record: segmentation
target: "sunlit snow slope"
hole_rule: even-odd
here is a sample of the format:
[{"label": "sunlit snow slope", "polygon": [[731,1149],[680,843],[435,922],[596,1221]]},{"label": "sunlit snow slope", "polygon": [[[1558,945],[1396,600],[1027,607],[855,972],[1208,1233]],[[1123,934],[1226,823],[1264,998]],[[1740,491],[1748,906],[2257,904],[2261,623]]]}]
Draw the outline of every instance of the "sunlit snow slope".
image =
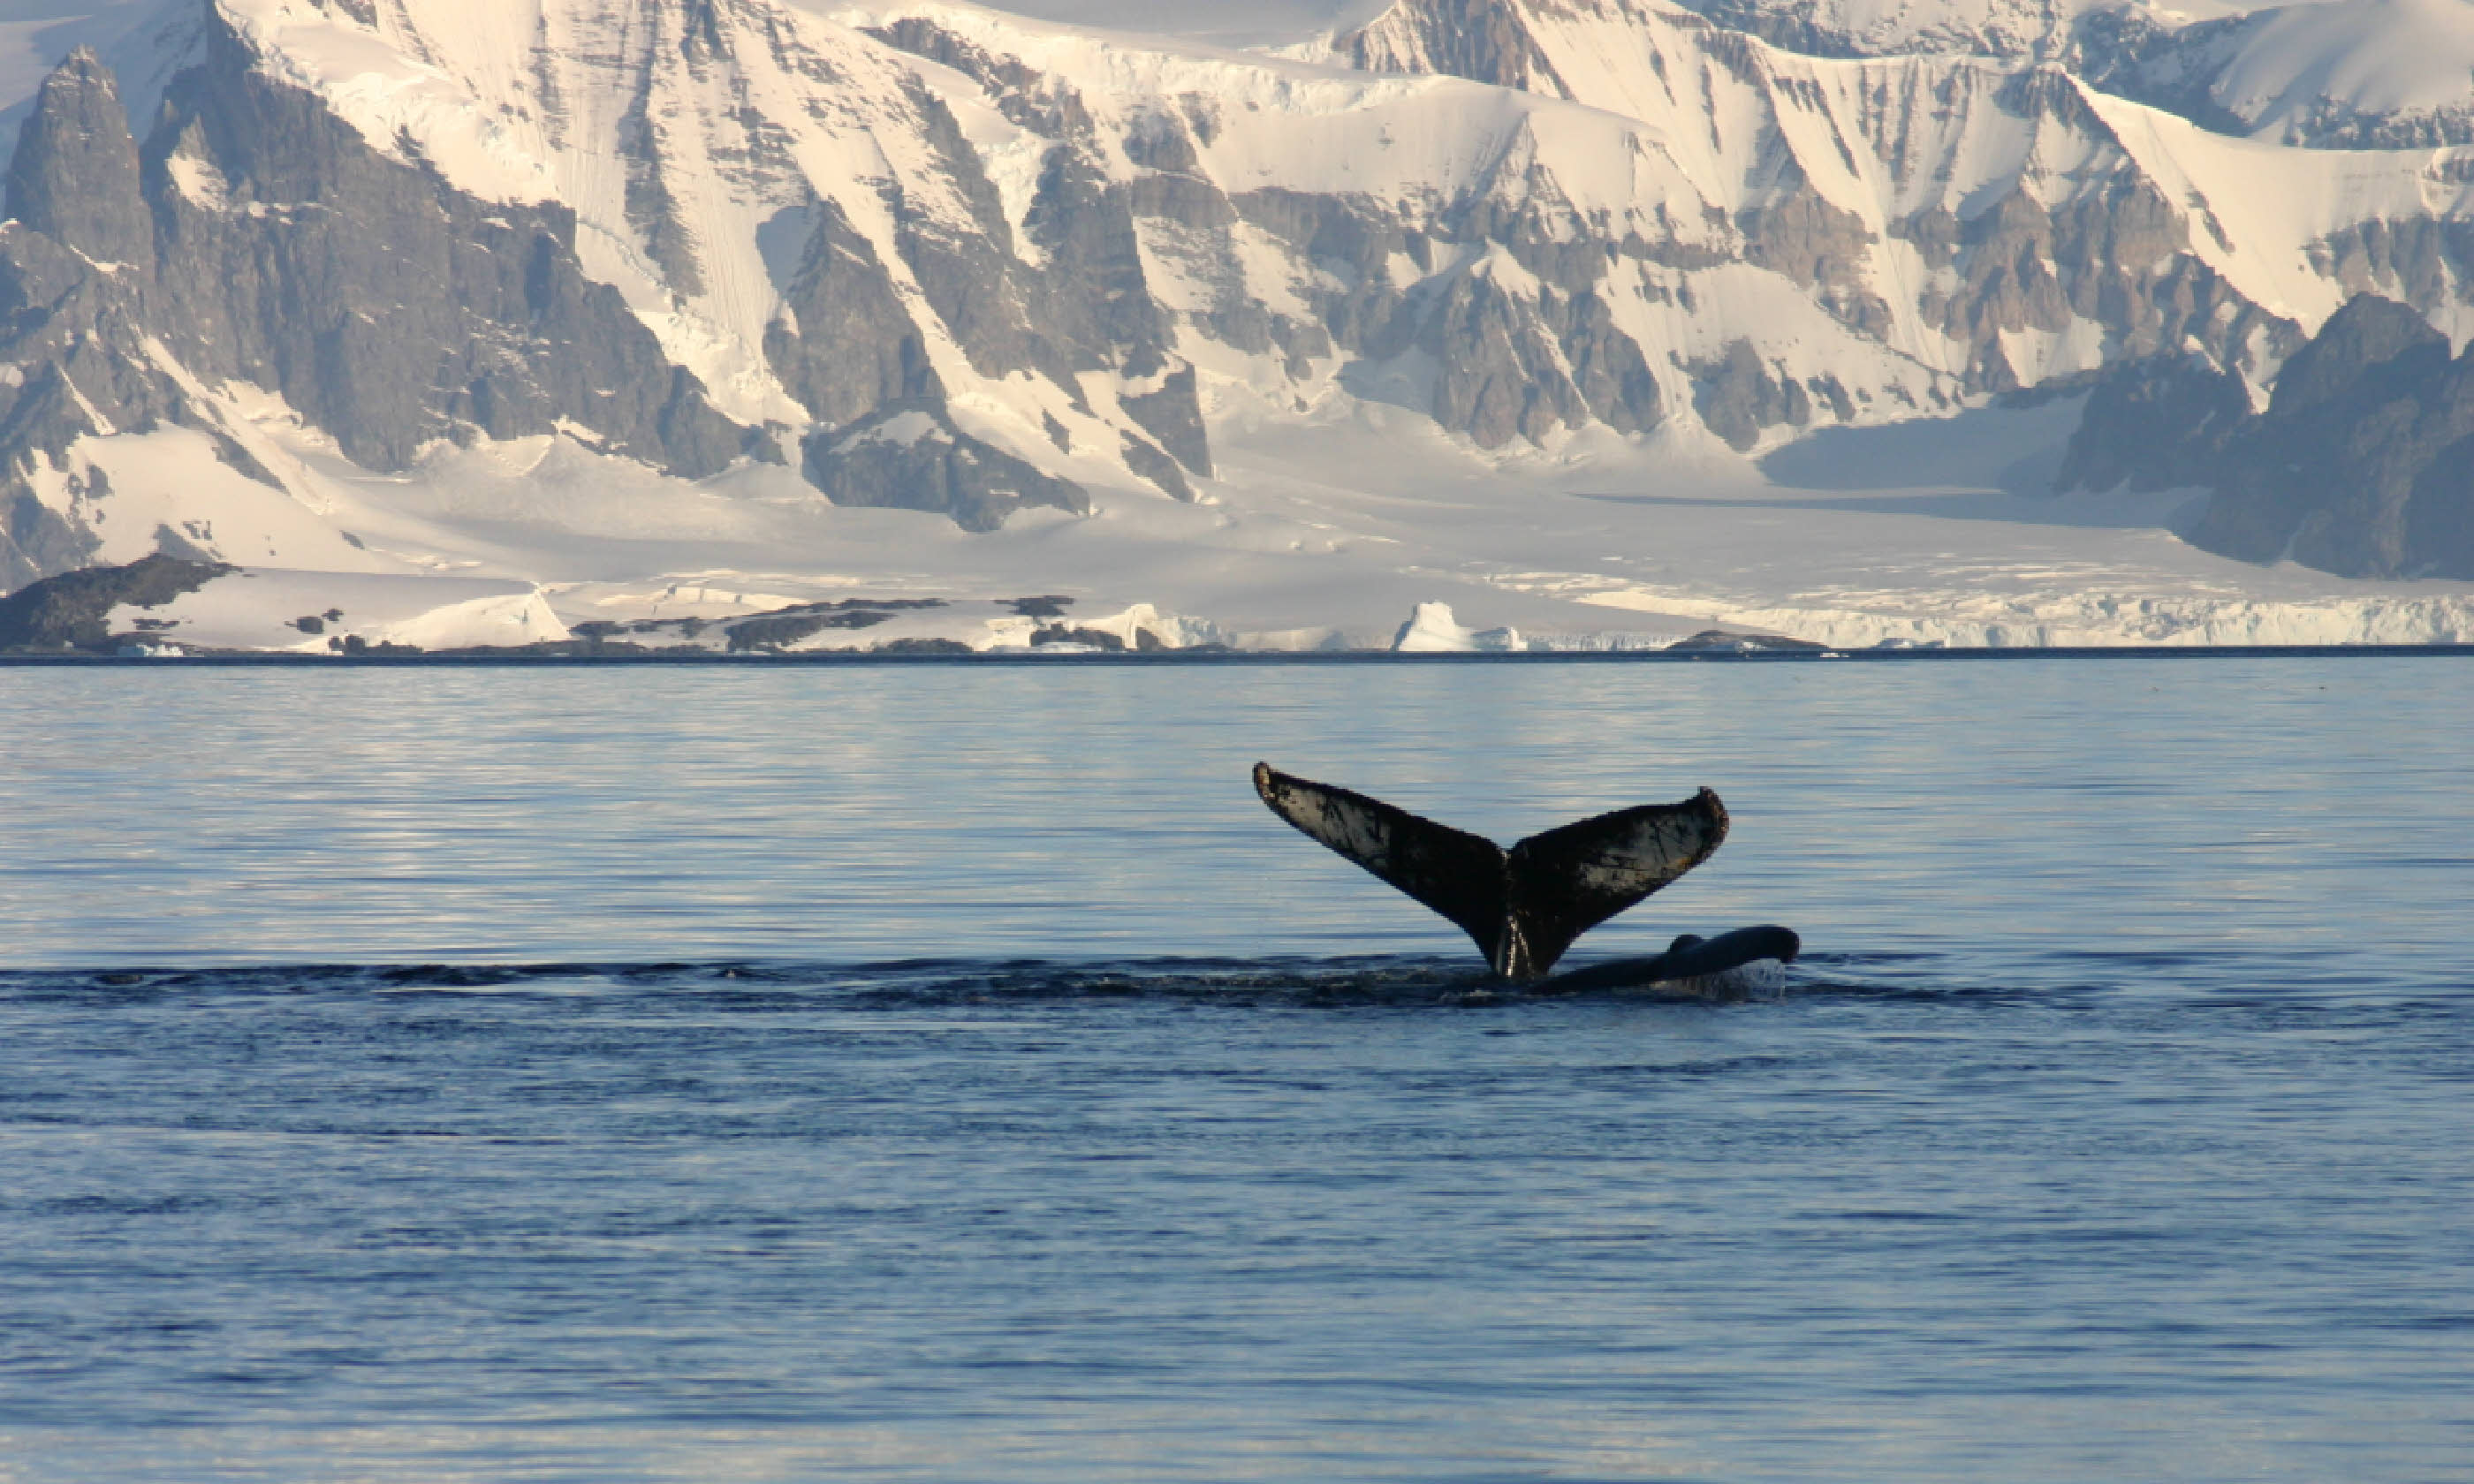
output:
[{"label": "sunlit snow slope", "polygon": [[[2406,298],[2456,337],[2472,330],[2460,258],[2474,151],[2304,152],[2220,134],[2031,63],[1963,56],[1833,60],[1792,53],[1654,0],[1402,0],[1316,62],[1025,18],[969,5],[728,0],[180,0],[111,54],[54,73],[20,136],[0,246],[10,582],[156,545],[258,564],[514,575],[620,604],[711,571],[788,602],[848,583],[1072,586],[1117,606],[1144,599],[1296,643],[1395,631],[1417,600],[1452,600],[1460,621],[1543,633],[1623,628],[1609,603],[1699,623],[1739,609],[1766,628],[1884,599],[1846,587],[1800,609],[1797,529],[1756,558],[1724,532],[1768,527],[1740,461],[1828,429],[1890,429],[2155,353],[2198,355],[2265,391],[2287,356],[2355,290]],[[2174,559],[2081,572],[2100,599],[2046,635],[2212,636],[2211,617],[2122,618],[2157,584],[2240,600],[2249,572],[2156,539]],[[1902,587],[2028,580],[1977,551],[1936,568],[1937,535],[1838,508],[1829,551],[1891,541]],[[2022,634],[1927,603],[1940,617],[1880,636]],[[2341,627],[2424,639],[2455,621],[2418,616]],[[182,437],[212,481],[150,474]],[[1698,545],[1706,560],[1643,583],[1637,563]],[[2034,541],[2014,504],[1973,535]],[[1724,488],[1700,504],[1573,502]],[[2383,251],[2429,227],[2421,257]]]}]

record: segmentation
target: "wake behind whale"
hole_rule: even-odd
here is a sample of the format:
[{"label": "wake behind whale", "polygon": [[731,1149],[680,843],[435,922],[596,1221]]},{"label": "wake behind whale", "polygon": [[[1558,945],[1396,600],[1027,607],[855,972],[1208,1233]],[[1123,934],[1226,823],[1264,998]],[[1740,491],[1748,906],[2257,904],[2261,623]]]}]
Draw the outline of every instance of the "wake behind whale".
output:
[{"label": "wake behind whale", "polygon": [[1495,974],[1546,989],[1593,989],[1653,983],[1718,991],[1756,987],[1794,960],[1802,945],[1792,929],[1768,924],[1735,930],[1711,940],[1683,935],[1657,958],[1604,964],[1549,981],[1550,969],[1582,934],[1668,885],[1712,855],[1727,835],[1730,818],[1718,797],[1708,788],[1678,803],[1637,806],[1585,819],[1503,847],[1352,791],[1287,775],[1258,761],[1252,776],[1259,798],[1285,822],[1454,922],[1469,935]]}]

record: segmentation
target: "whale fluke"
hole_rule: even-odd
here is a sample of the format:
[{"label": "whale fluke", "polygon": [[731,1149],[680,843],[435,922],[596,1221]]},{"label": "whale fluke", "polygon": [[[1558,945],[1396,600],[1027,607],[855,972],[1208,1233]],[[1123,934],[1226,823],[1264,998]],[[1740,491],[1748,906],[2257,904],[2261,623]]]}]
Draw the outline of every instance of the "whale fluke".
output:
[{"label": "whale fluke", "polygon": [[1467,931],[1495,972],[1517,982],[1540,978],[1581,934],[1665,886],[1709,857],[1725,839],[1729,818],[1717,796],[1708,788],[1679,803],[1638,806],[1592,817],[1529,837],[1507,850],[1487,839],[1441,825],[1355,792],[1286,775],[1258,762],[1253,781],[1266,805],[1293,826]]}]

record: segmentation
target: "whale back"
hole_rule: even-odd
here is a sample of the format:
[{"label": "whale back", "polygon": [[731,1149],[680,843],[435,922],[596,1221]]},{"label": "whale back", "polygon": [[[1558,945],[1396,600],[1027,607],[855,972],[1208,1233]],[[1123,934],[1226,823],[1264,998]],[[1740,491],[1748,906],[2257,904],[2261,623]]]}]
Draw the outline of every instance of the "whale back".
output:
[{"label": "whale back", "polygon": [[1264,803],[1295,827],[1454,922],[1469,935],[1495,971],[1516,981],[1541,977],[1581,934],[1670,883],[1709,857],[1726,838],[1728,816],[1716,795],[1705,787],[1691,800],[1613,811],[1528,837],[1507,851],[1491,841],[1418,816],[1363,794],[1284,774],[1258,762],[1253,779]]}]

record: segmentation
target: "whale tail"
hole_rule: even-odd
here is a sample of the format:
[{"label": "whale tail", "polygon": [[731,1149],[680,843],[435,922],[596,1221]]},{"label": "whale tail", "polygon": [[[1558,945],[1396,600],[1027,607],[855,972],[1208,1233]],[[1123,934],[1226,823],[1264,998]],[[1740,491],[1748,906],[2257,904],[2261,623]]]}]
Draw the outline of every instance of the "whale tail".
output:
[{"label": "whale tail", "polygon": [[1488,839],[1440,825],[1355,792],[1290,776],[1258,762],[1253,781],[1266,805],[1294,826],[1467,931],[1495,972],[1516,982],[1540,978],[1581,934],[1665,886],[1708,858],[1725,839],[1729,816],[1716,795],[1705,787],[1690,801],[1613,811],[1528,837],[1507,850]]}]

